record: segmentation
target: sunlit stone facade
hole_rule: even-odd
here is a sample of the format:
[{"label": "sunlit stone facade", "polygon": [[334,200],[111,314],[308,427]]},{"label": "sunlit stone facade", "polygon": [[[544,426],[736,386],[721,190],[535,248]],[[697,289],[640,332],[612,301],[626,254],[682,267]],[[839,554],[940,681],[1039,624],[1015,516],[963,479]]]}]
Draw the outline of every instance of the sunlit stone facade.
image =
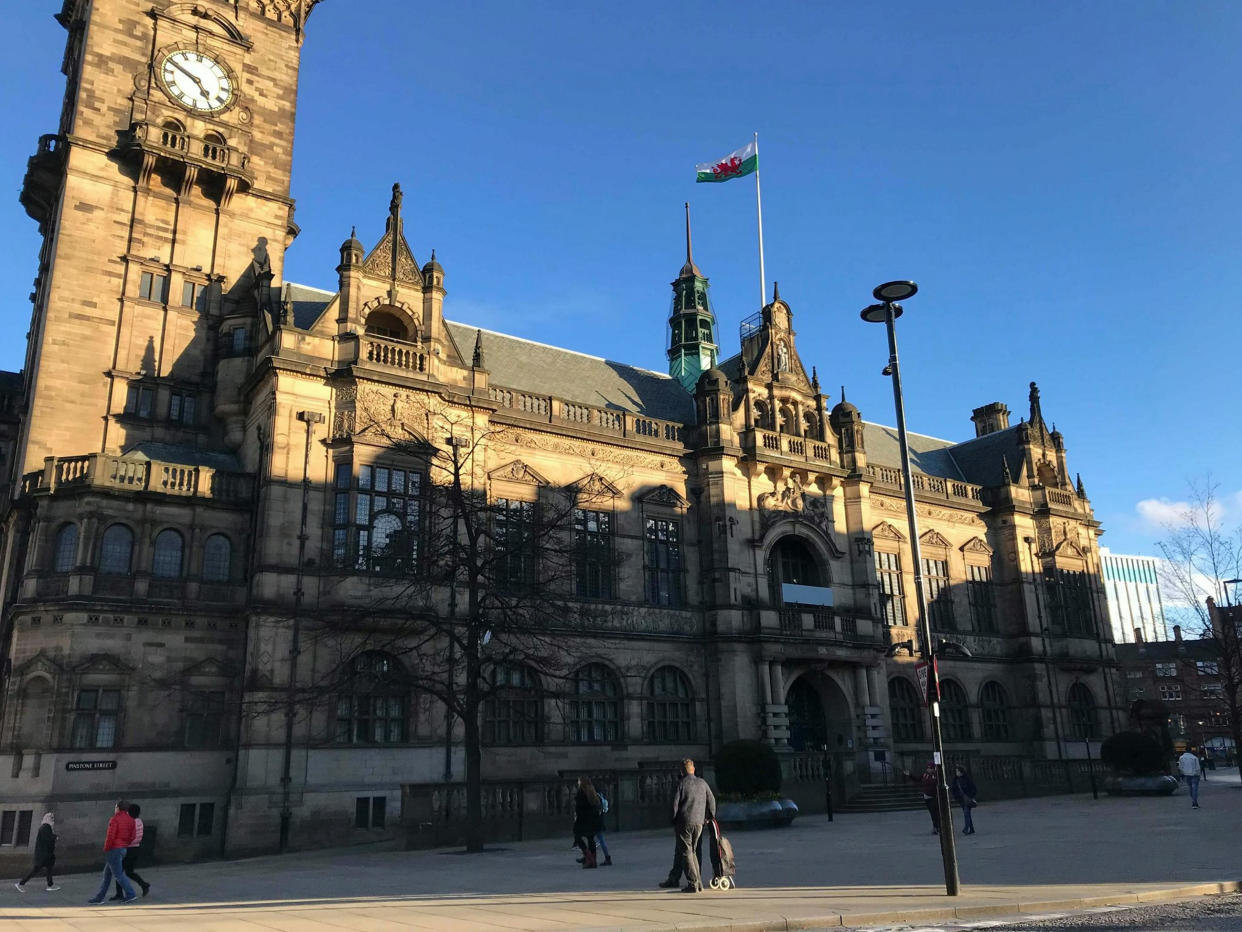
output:
[{"label": "sunlit stone facade", "polygon": [[[455,323],[439,262],[414,259],[424,231],[409,229],[399,188],[362,229],[323,262],[327,292],[284,282],[283,257],[297,232],[289,186],[299,54],[312,2],[67,0],[59,17],[67,31],[65,112],[30,161],[21,199],[43,236],[3,537],[3,689],[0,710],[0,811],[13,813],[13,858],[24,860],[41,810],[56,808],[67,860],[91,858],[111,799],[137,797],[165,858],[272,849],[278,834],[285,721],[277,700],[288,681],[296,591],[307,630],[332,612],[376,605],[387,580],[372,573],[375,541],[408,531],[432,476],[384,439],[399,435],[442,446],[425,411],[471,412],[484,436],[471,482],[491,500],[535,501],[542,487],[595,481],[608,491],[583,539],[609,559],[577,561],[573,595],[591,603],[592,626],[563,644],[570,676],[560,684],[514,681],[521,696],[487,712],[484,777],[511,780],[652,767],[744,737],[768,740],[792,760],[827,754],[838,793],[847,794],[927,755],[926,720],[910,656],[884,657],[888,645],[915,637],[914,579],[894,432],[822,392],[812,361],[830,373],[828,348],[797,344],[792,306],[778,296],[731,339],[710,332],[710,347],[673,332],[669,356],[679,378]],[[1043,758],[1083,753],[1065,710],[1071,688],[1089,740],[1111,729],[1117,704],[1094,518],[1082,484],[1071,483],[1063,438],[1048,426],[1032,382],[1028,417],[1011,427],[1004,404],[974,410],[974,437],[958,444],[914,434],[915,495],[933,628],[974,655],[942,662],[945,736],[952,754]],[[400,831],[403,787],[461,777],[460,722],[447,737],[444,711],[409,681],[370,695],[330,695],[297,711],[292,748],[292,845],[371,840]],[[706,280],[687,254],[671,319],[715,323],[707,307],[675,306],[705,294]],[[299,657],[298,678],[320,677],[333,664],[308,647]],[[401,668],[396,648],[357,659],[372,673]]]}]

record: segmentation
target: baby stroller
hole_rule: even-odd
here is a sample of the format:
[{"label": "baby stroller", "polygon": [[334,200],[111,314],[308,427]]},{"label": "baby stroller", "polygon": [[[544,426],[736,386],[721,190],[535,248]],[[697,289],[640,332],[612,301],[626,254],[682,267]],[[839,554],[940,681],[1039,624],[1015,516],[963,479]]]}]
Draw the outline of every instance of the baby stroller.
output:
[{"label": "baby stroller", "polygon": [[734,879],[735,869],[735,861],[733,849],[728,839],[724,837],[717,819],[712,819],[708,822],[710,833],[710,852],[713,871],[713,877],[709,885],[713,889],[725,890],[736,887],[736,883]]}]

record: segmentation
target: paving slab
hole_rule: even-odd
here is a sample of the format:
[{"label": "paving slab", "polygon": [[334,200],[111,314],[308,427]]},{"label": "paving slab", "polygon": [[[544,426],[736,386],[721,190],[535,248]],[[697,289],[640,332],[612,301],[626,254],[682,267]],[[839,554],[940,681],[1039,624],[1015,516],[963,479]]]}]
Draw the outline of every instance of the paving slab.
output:
[{"label": "paving slab", "polygon": [[666,830],[609,835],[614,867],[582,870],[565,838],[506,844],[473,856],[451,851],[399,851],[390,846],[369,846],[231,861],[142,868],[153,889],[150,896],[128,905],[87,906],[84,901],[98,888],[97,874],[58,877],[62,890],[49,895],[32,883],[24,894],[0,885],[0,920],[6,931],[79,929],[85,932],[335,932],[342,929],[480,932],[730,930],[750,932],[997,918],[1026,914],[1156,902],[1237,890],[1242,874],[1236,839],[1242,836],[1242,797],[1237,776],[1217,773],[1201,790],[1202,809],[1193,812],[1185,795],[1151,799],[1092,799],[1089,794],[987,803],[985,787],[975,814],[978,835],[957,836],[962,895],[946,897],[939,845],[923,811],[802,817],[787,829],[730,833],[738,861],[738,889],[691,895],[655,887],[668,872],[672,840]]}]

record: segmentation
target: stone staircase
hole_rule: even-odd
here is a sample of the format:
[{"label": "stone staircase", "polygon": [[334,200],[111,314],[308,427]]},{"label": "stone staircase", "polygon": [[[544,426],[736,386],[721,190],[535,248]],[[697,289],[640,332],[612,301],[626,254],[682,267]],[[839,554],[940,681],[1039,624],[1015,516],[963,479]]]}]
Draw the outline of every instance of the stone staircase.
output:
[{"label": "stone staircase", "polygon": [[860,786],[857,792],[845,802],[834,807],[838,812],[869,812],[915,810],[925,808],[921,793],[916,784],[872,784]]}]

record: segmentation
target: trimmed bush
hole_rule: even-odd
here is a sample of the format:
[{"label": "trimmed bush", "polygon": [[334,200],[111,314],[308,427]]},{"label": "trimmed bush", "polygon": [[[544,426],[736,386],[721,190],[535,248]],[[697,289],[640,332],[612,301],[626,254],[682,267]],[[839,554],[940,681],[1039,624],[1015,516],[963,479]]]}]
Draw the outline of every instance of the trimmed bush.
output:
[{"label": "trimmed bush", "polygon": [[775,751],[767,744],[753,740],[739,740],[724,745],[714,758],[718,793],[746,797],[779,793],[782,781],[782,773],[779,759]]},{"label": "trimmed bush", "polygon": [[1167,761],[1165,751],[1157,740],[1146,734],[1135,731],[1119,732],[1105,740],[1101,746],[1100,755],[1102,760],[1119,773],[1138,775],[1149,775],[1165,773]]}]

